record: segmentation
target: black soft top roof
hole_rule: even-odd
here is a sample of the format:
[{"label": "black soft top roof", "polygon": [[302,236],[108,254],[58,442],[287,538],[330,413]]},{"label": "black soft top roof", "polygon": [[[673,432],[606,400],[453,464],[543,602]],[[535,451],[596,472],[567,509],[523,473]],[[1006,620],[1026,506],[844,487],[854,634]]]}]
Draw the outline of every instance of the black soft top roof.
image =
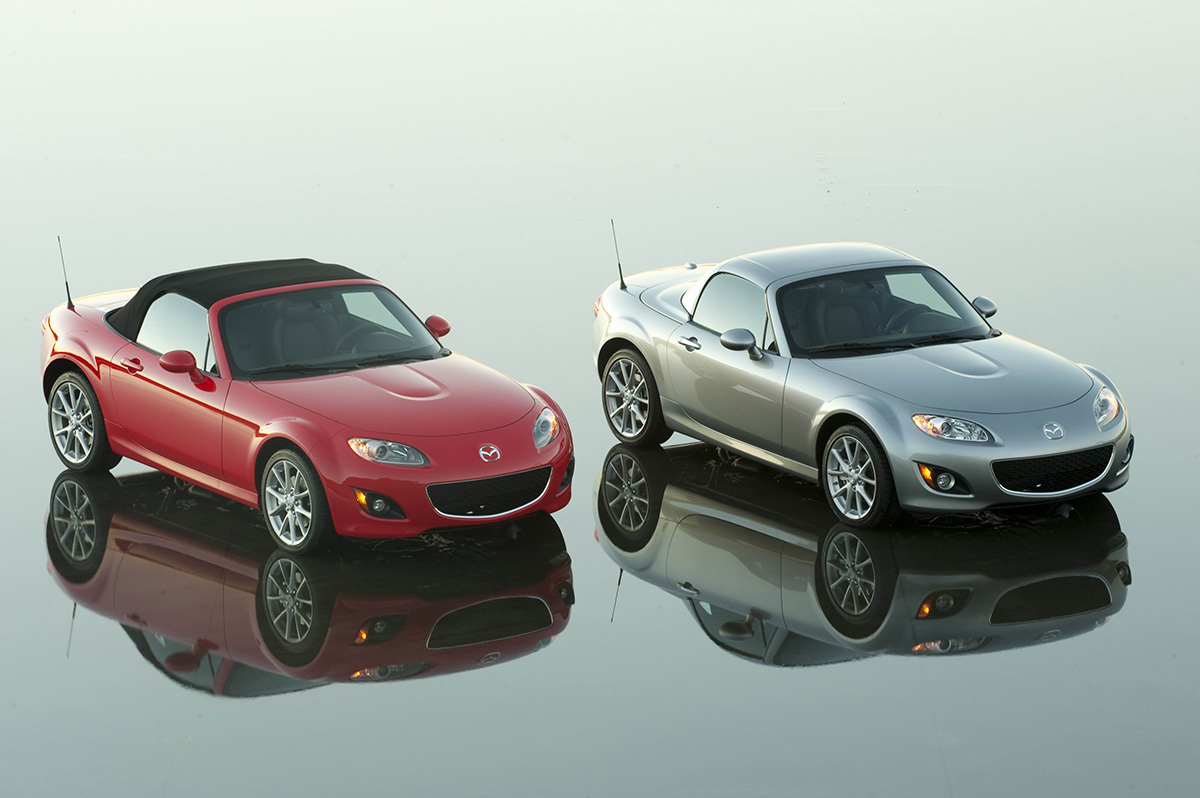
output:
[{"label": "black soft top roof", "polygon": [[147,309],[152,302],[164,293],[177,293],[207,308],[224,298],[266,289],[315,282],[352,279],[373,279],[341,265],[323,263],[308,259],[284,260],[251,262],[214,266],[167,274],[148,280],[124,306],[112,312],[107,318],[114,329],[129,338],[136,338]]}]

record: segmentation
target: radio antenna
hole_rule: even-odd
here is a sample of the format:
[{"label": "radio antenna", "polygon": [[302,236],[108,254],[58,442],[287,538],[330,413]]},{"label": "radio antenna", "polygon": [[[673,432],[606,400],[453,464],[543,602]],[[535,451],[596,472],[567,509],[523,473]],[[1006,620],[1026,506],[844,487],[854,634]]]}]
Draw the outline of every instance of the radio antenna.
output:
[{"label": "radio antenna", "polygon": [[61,241],[61,236],[56,236],[58,242],[58,246],[60,250],[60,260],[62,264],[63,275],[67,298],[66,307],[70,310],[75,308],[71,298],[65,263]]},{"label": "radio antenna", "polygon": [[617,245],[617,239],[615,231],[615,224],[614,220],[610,218],[610,224],[612,228],[612,232],[614,241],[614,248],[616,252],[617,261],[619,276],[619,286],[621,290],[627,290],[627,287],[623,277],[623,271],[621,265],[619,254],[619,249]]},{"label": "radio antenna", "polygon": [[619,595],[619,590],[623,575],[623,568],[621,568],[619,572],[618,580],[615,594],[614,595],[614,601],[610,618],[610,623],[612,623],[615,618],[615,611],[617,604],[617,599]]},{"label": "radio antenna", "polygon": [[73,603],[72,613],[66,652],[66,658],[69,659],[69,654],[71,646],[71,642],[73,635],[73,631],[77,608],[77,603]]}]

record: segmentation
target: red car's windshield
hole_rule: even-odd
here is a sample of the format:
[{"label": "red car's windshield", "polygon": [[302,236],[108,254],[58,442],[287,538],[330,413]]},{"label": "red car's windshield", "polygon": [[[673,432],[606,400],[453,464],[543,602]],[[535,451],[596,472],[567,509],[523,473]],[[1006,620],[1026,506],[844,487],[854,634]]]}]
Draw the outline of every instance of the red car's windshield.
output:
[{"label": "red car's windshield", "polygon": [[377,285],[342,285],[276,293],[232,304],[220,310],[219,323],[233,377],[241,379],[287,379],[305,375],[438,357],[445,350],[410,309],[392,293]]}]

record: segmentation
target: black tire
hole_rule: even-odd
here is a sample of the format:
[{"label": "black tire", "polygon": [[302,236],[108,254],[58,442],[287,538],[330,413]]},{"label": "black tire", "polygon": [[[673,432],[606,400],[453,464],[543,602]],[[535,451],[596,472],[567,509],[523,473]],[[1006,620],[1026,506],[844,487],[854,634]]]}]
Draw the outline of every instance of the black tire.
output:
[{"label": "black tire", "polygon": [[[897,517],[899,509],[891,470],[886,454],[872,433],[858,424],[848,424],[837,429],[828,439],[820,461],[820,484],[830,506],[838,520],[851,526],[868,528],[889,524]],[[849,470],[841,469],[842,465],[850,466]]]},{"label": "black tire", "polygon": [[56,571],[70,583],[81,584],[90,580],[98,571],[105,554],[113,510],[113,497],[119,487],[110,474],[86,475],[66,470],[58,476],[52,488],[46,523],[46,539],[49,558]]},{"label": "black tire", "polygon": [[324,589],[327,583],[319,574],[320,563],[282,551],[276,551],[267,558],[260,572],[256,600],[256,607],[260,633],[271,654],[284,665],[296,668],[309,664],[324,646],[329,630],[333,592]]},{"label": "black tire", "polygon": [[851,639],[863,639],[875,633],[886,619],[896,592],[897,570],[888,535],[836,523],[821,540],[814,569],[818,600],[827,619],[838,632]]},{"label": "black tire", "polygon": [[99,401],[88,379],[80,371],[70,370],[60,375],[51,388],[47,408],[47,421],[53,446],[58,457],[68,469],[82,473],[95,473],[108,471],[122,459],[109,446],[104,418]]},{"label": "black tire", "polygon": [[259,498],[264,521],[276,545],[285,551],[296,554],[312,554],[327,546],[334,536],[333,525],[322,483],[314,468],[304,455],[292,448],[283,448],[273,454],[264,467],[260,483]]},{"label": "black tire", "polygon": [[619,444],[610,450],[605,460],[596,498],[600,522],[606,536],[616,548],[629,553],[640,551],[649,543],[658,527],[661,505],[671,466],[670,458],[659,448],[637,448]]},{"label": "black tire", "polygon": [[[608,427],[621,442],[634,446],[658,446],[669,438],[672,433],[663,416],[659,394],[653,374],[646,361],[636,350],[620,349],[609,358],[601,375],[601,401]],[[638,414],[644,416],[639,423]]]}]

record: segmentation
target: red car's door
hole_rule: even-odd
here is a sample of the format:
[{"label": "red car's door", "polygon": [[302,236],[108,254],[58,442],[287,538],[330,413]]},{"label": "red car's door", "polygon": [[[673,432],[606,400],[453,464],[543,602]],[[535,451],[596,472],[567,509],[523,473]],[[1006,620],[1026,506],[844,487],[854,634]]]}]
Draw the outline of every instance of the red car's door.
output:
[{"label": "red car's door", "polygon": [[[122,347],[113,357],[111,390],[117,423],[122,425],[133,442],[147,450],[151,459],[163,458],[167,465],[173,464],[222,479],[221,434],[224,404],[230,383],[229,379],[218,374],[209,334],[207,310],[182,296],[168,293],[158,298],[149,307],[135,342]],[[195,357],[201,378],[198,382],[186,373],[170,373],[159,363],[160,354],[176,350],[189,351]]]}]

